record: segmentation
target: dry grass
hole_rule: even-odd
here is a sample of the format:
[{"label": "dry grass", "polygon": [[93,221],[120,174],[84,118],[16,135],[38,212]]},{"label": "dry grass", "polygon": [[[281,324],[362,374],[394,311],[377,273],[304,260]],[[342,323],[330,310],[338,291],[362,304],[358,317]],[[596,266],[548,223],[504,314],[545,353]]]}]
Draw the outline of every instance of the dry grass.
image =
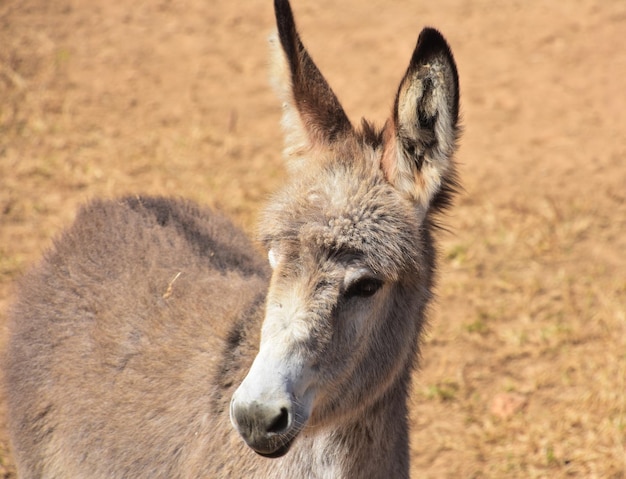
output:
[{"label": "dry grass", "polygon": [[[306,42],[354,119],[364,113],[383,120],[420,26],[433,23],[449,37],[459,63],[466,130],[459,156],[466,191],[446,222],[452,232],[442,234],[439,296],[412,399],[414,477],[545,477],[626,478],[626,144],[626,50],[621,47],[626,26],[626,6],[619,2],[580,0],[568,2],[511,2],[494,7],[490,2],[344,2],[292,0]],[[0,324],[3,332],[13,283],[72,218],[78,204],[91,197],[143,193],[183,196],[225,209],[250,232],[261,201],[283,181],[278,124],[279,106],[265,83],[265,38],[272,21],[269,1],[247,0],[245,9],[233,2],[140,3],[92,1],[89,9],[71,1],[9,0],[0,5]],[[5,428],[0,429],[0,475],[13,476]]]},{"label": "dry grass", "polygon": [[[429,445],[432,456],[424,457],[418,449],[417,464],[424,459],[424,477],[624,477],[626,424],[626,314],[624,301],[626,286],[622,270],[589,260],[587,235],[601,233],[605,218],[591,212],[577,211],[574,204],[565,208],[557,223],[545,217],[553,210],[541,201],[521,208],[502,205],[473,223],[482,240],[473,235],[470,244],[458,239],[446,241],[447,262],[440,294],[442,307],[424,352],[424,369],[419,377],[413,415],[419,430],[423,415],[431,419],[412,437]],[[429,461],[440,463],[442,468],[433,468]],[[603,241],[595,235],[593,244]],[[437,409],[444,420],[437,421]]]}]

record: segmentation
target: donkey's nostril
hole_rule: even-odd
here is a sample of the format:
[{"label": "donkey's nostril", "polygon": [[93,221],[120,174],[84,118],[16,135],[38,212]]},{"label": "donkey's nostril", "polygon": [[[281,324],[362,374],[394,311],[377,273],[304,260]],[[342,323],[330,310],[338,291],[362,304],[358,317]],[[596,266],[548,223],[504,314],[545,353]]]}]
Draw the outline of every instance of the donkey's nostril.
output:
[{"label": "donkey's nostril", "polygon": [[280,409],[280,414],[275,417],[267,427],[265,432],[272,433],[281,433],[285,431],[289,426],[289,414],[288,409],[284,407]]}]

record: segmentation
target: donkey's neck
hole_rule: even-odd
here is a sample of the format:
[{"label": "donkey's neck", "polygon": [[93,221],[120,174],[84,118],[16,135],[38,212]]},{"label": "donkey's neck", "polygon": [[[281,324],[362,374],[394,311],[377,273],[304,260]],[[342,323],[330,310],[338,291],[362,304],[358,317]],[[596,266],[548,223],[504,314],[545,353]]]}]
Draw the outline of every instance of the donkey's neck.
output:
[{"label": "donkey's neck", "polygon": [[407,405],[408,373],[405,378],[400,379],[386,394],[357,415],[348,418],[340,423],[318,428],[313,427],[305,430],[292,449],[283,459],[275,461],[274,465],[278,466],[275,477],[330,479],[370,479],[409,478],[409,455]]}]

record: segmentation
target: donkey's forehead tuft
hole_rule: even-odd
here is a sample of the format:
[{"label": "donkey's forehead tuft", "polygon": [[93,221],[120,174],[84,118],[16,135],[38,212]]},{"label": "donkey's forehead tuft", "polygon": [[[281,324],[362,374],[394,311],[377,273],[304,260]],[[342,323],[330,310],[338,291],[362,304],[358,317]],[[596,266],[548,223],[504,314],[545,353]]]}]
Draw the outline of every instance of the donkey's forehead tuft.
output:
[{"label": "donkey's forehead tuft", "polygon": [[261,229],[261,239],[270,247],[284,241],[309,249],[313,248],[323,252],[334,253],[348,252],[359,255],[373,271],[390,278],[399,276],[400,272],[418,263],[421,252],[419,233],[419,223],[415,209],[405,200],[377,172],[365,172],[357,166],[351,167],[336,164],[332,167],[321,168],[287,187],[268,208]]}]

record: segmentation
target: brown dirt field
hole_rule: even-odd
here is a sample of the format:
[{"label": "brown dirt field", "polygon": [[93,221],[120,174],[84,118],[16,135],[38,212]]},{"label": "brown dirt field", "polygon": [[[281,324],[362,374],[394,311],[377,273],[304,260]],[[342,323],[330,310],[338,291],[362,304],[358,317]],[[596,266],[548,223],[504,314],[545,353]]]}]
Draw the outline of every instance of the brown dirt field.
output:
[{"label": "brown dirt field", "polygon": [[[438,26],[451,43],[460,71],[465,132],[458,155],[465,191],[446,221],[451,232],[442,234],[439,294],[412,399],[412,477],[521,478],[549,477],[626,478],[626,66],[626,2],[601,0],[474,2],[462,0],[422,1],[292,0],[304,41],[353,119],[363,116],[383,122],[422,25]],[[266,83],[266,39],[274,20],[269,0],[224,1],[116,0],[6,0],[0,3],[0,339],[4,342],[6,313],[15,279],[38,258],[54,236],[71,221],[78,204],[95,196],[147,193],[183,196],[223,208],[251,232],[260,203],[284,180],[279,124],[280,106]],[[14,477],[5,426],[0,427],[0,476]]]}]

